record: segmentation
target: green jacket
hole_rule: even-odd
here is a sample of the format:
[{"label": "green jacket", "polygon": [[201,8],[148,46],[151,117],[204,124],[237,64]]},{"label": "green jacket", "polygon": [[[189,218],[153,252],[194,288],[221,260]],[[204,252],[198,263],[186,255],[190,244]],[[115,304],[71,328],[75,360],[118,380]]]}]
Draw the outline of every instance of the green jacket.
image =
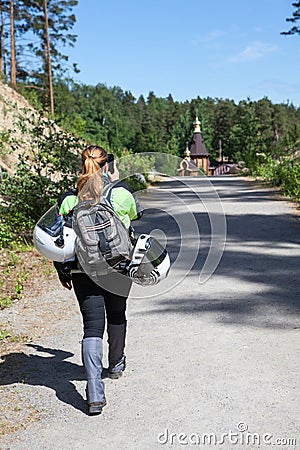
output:
[{"label": "green jacket", "polygon": [[[122,182],[116,182],[111,190],[109,200],[115,212],[117,213],[127,229],[129,228],[132,220],[135,220],[141,217],[142,213],[138,202],[134,195],[133,191],[131,189],[126,183]],[[64,216],[70,215],[73,209],[78,201],[77,190],[71,190],[62,196],[58,203],[59,207],[59,213]]]},{"label": "green jacket", "polygon": [[[139,203],[129,185],[123,182],[116,182],[110,192],[109,200],[116,213],[117,213],[127,229],[129,228],[132,220],[138,219],[142,216],[143,212],[140,207]],[[71,218],[73,209],[76,205],[78,201],[78,191],[74,189],[67,192],[61,196],[58,202],[59,209],[59,213],[66,218]],[[77,264],[76,260],[67,261],[63,263],[53,262],[61,282],[66,282],[71,280],[71,271],[75,268],[77,268]]]}]

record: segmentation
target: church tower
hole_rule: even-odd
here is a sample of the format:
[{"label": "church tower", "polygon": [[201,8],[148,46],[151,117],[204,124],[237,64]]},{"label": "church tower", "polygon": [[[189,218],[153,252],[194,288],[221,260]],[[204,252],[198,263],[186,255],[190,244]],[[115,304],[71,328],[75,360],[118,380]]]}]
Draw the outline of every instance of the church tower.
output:
[{"label": "church tower", "polygon": [[201,123],[197,116],[194,125],[195,125],[194,134],[191,142],[190,149],[190,157],[193,162],[198,169],[202,169],[205,174],[209,175],[209,154],[206,149],[201,133],[201,129],[200,127]]}]

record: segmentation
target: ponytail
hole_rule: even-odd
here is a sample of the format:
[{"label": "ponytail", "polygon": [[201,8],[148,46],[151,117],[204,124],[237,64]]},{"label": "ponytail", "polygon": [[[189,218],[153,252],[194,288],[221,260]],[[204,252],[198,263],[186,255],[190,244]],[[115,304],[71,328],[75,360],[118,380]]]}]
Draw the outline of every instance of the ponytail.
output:
[{"label": "ponytail", "polygon": [[92,200],[95,202],[92,204],[97,204],[100,199],[102,191],[102,172],[101,168],[104,166],[107,161],[107,153],[102,147],[96,146],[88,146],[82,153],[82,174],[79,178],[77,182],[77,187],[79,195],[80,200]]}]

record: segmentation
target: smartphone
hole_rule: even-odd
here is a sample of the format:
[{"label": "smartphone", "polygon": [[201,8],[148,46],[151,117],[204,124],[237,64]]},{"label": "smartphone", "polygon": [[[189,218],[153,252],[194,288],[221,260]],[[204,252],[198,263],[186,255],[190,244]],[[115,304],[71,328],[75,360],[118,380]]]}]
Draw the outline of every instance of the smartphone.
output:
[{"label": "smartphone", "polygon": [[108,166],[108,170],[112,175],[114,172],[114,154],[108,154],[107,160]]}]

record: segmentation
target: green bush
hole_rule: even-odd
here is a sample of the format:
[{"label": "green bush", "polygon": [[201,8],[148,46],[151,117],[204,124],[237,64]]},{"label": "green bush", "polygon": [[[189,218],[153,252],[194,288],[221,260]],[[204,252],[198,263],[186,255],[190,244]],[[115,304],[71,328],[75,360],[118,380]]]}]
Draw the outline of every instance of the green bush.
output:
[{"label": "green bush", "polygon": [[38,113],[28,115],[25,110],[22,115],[18,117],[17,125],[23,136],[26,136],[26,143],[11,141],[10,144],[13,149],[17,149],[19,144],[28,149],[20,155],[14,176],[6,174],[2,177],[0,184],[0,195],[2,199],[1,210],[1,217],[0,248],[8,245],[11,241],[30,237],[33,228],[38,219],[56,202],[61,193],[72,187],[77,177],[80,164],[79,155],[83,144],[76,138],[58,128],[55,122],[48,120]]},{"label": "green bush", "polygon": [[284,194],[299,201],[300,201],[300,165],[299,160],[289,160],[284,161],[276,167],[274,175],[274,184],[282,187]]},{"label": "green bush", "polygon": [[145,176],[154,169],[155,159],[153,155],[149,154],[129,154],[129,155],[117,159],[117,166],[120,173],[120,178],[122,179],[130,177],[137,173],[143,174]]},{"label": "green bush", "polygon": [[258,165],[253,172],[253,174],[262,177],[269,182],[274,186],[280,187],[285,195],[292,198],[298,202],[300,202],[300,163],[299,159],[291,157],[283,157],[279,160],[276,161],[268,155],[263,163]]},{"label": "green bush", "polygon": [[0,206],[0,217],[1,215],[0,224],[0,248],[7,247],[12,243],[14,239],[14,235],[12,231],[12,226],[8,223],[10,222],[6,222],[4,217],[7,210],[7,208],[2,208],[4,207]]},{"label": "green bush", "polygon": [[147,184],[146,177],[145,178],[145,183],[141,181],[141,179],[135,175],[134,175],[124,179],[124,181],[128,183],[129,185],[135,192],[143,190],[147,188]]}]

